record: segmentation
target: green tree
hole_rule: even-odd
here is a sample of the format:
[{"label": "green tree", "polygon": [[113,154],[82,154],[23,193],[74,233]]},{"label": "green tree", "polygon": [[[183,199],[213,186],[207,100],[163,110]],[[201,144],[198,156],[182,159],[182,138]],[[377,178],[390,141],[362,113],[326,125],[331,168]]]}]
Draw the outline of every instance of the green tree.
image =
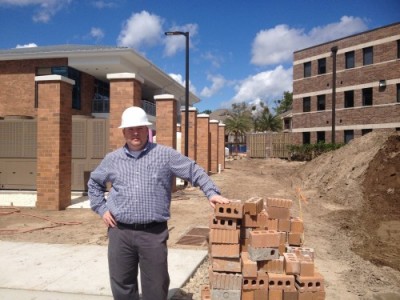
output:
[{"label": "green tree", "polygon": [[198,114],[210,114],[213,112],[209,109],[207,109],[203,111]]},{"label": "green tree", "polygon": [[280,118],[276,115],[271,114],[268,108],[264,110],[263,110],[259,116],[255,119],[255,131],[262,131],[260,132],[267,131],[277,131],[281,130],[282,126],[282,123]]},{"label": "green tree", "polygon": [[275,111],[277,115],[281,114],[291,109],[292,109],[293,97],[293,93],[291,92],[285,91],[283,97],[283,99],[277,100],[276,99],[275,104],[276,106]]},{"label": "green tree", "polygon": [[253,124],[251,109],[248,108],[247,104],[243,102],[244,103],[234,104],[232,105],[232,109],[228,116],[225,120],[225,129],[228,134],[234,134],[234,141],[236,146],[235,148],[236,156],[238,152],[238,144],[240,140],[240,137],[244,137],[247,132],[251,131]]}]

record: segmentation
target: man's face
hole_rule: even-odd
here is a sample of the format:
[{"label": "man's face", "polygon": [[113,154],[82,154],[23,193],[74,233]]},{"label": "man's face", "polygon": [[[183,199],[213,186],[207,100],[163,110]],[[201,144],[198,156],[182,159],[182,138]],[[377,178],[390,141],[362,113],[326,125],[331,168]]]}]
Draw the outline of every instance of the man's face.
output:
[{"label": "man's face", "polygon": [[136,127],[132,127],[124,128],[123,130],[123,134],[127,144],[130,150],[137,151],[142,150],[146,144],[146,143],[148,139],[148,127],[146,126],[140,126]]}]

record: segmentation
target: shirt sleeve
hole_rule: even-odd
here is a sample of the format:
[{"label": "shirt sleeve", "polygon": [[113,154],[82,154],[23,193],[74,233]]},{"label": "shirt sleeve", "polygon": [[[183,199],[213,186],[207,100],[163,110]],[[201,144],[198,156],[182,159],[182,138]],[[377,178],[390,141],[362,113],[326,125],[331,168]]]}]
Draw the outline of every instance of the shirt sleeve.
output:
[{"label": "shirt sleeve", "polygon": [[174,150],[173,149],[171,156],[171,161],[170,161],[172,173],[176,176],[191,183],[194,187],[199,187],[208,199],[215,195],[220,195],[221,193],[218,188],[202,167],[199,166],[196,162]]},{"label": "shirt sleeve", "polygon": [[106,203],[105,192],[106,192],[107,172],[107,158],[105,158],[95,170],[91,172],[90,178],[88,182],[88,194],[90,201],[90,205],[91,209],[101,216],[108,210]]}]

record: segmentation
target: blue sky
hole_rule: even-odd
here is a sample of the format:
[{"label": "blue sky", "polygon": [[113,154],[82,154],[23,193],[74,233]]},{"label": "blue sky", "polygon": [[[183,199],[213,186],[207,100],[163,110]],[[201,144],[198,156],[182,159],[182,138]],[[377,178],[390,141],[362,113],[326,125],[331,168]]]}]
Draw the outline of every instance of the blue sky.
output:
[{"label": "blue sky", "polygon": [[0,0],[0,49],[32,46],[42,46],[66,44],[113,45],[133,48],[184,85],[185,73],[185,38],[181,36],[165,36],[164,31],[190,31],[190,88],[202,101],[195,106],[200,112],[208,109],[231,108],[232,103],[245,102],[253,104],[263,102],[273,107],[274,100],[281,99],[284,91],[292,91],[292,52],[328,41],[394,23],[400,21],[400,0],[337,0],[333,1],[317,0],[284,0],[278,1],[256,0],[104,0]]}]

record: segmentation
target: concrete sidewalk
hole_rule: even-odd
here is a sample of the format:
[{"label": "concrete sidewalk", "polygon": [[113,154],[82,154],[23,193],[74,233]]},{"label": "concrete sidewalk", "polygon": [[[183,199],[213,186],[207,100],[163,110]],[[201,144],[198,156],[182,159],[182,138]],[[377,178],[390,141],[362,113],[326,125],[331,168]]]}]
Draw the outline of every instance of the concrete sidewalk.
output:
[{"label": "concrete sidewalk", "polygon": [[[0,264],[1,268],[0,277],[0,299],[24,300],[31,299],[39,300],[112,299],[111,289],[109,284],[107,254],[107,246],[87,245],[49,244],[0,241]],[[171,280],[169,298],[173,296],[178,289],[183,286],[207,255],[207,250],[169,249],[169,268]]]}]

